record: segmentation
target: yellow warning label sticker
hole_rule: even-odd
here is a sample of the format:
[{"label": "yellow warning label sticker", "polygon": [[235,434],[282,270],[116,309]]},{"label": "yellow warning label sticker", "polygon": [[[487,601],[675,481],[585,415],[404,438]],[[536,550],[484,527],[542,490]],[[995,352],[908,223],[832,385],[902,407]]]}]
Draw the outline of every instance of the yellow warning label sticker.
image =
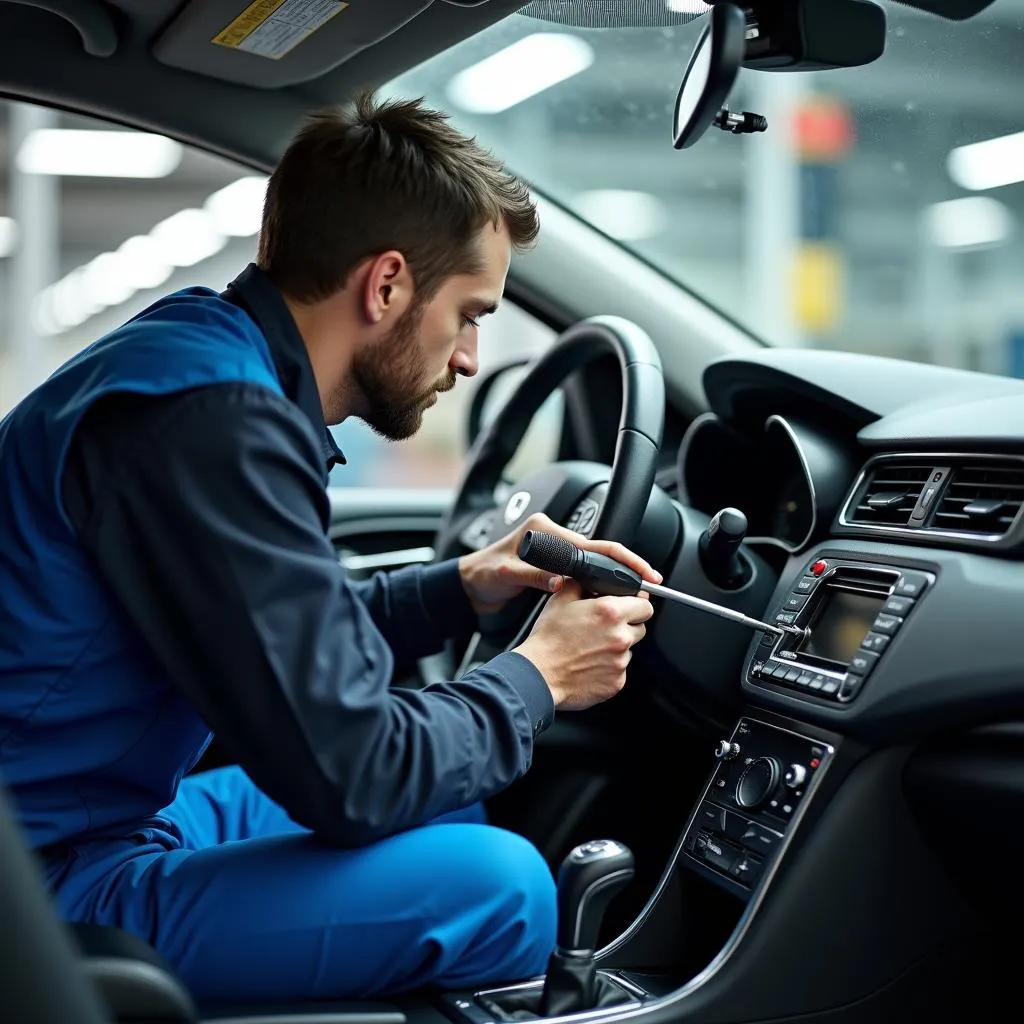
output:
[{"label": "yellow warning label sticker", "polygon": [[210,41],[215,44],[271,59],[280,59],[338,14],[351,5],[344,0],[256,0]]}]

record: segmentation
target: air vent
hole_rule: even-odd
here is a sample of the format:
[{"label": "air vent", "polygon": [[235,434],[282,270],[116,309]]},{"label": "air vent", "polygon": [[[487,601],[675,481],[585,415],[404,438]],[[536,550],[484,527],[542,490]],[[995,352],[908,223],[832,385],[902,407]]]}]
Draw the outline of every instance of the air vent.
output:
[{"label": "air vent", "polygon": [[929,525],[933,529],[976,536],[1004,535],[1010,529],[1024,501],[1024,464],[1012,461],[993,460],[965,463],[954,467],[950,481]]},{"label": "air vent", "polygon": [[933,470],[932,464],[902,463],[885,460],[872,468],[856,497],[856,504],[852,506],[847,517],[848,522],[866,526],[907,526],[924,484]]}]

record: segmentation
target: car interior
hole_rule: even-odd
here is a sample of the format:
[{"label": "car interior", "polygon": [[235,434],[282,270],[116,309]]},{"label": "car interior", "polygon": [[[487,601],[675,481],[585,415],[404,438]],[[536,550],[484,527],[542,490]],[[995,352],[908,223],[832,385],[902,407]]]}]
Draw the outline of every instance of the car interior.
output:
[{"label": "car interior", "polygon": [[[763,253],[768,290],[734,284],[734,306],[677,282],[675,272],[570,208],[530,168],[543,227],[536,247],[513,258],[505,300],[556,336],[542,352],[493,369],[478,385],[464,430],[467,454],[454,488],[331,488],[331,539],[351,576],[463,554],[494,542],[538,510],[585,536],[620,541],[650,561],[677,595],[653,596],[656,611],[620,697],[584,712],[562,713],[538,740],[530,772],[487,805],[490,821],[530,838],[559,877],[560,907],[591,935],[559,938],[594,948],[572,978],[550,975],[469,990],[400,992],[375,1001],[200,1005],[141,936],[57,920],[7,799],[0,801],[0,1018],[17,1023],[233,1021],[237,1024],[486,1024],[530,1020],[716,1024],[976,1021],[1014,1004],[1021,888],[1010,869],[1024,850],[1024,649],[1015,634],[1024,620],[1024,383],[1013,374],[871,351],[762,341],[782,256]],[[864,76],[905,33],[977,33],[1009,82],[1024,68],[1024,6],[1016,0],[681,2],[674,0],[255,0],[0,0],[0,95],[174,139],[267,174],[305,113],[402,77],[525,16],[544,34],[623,32],[690,26],[657,128],[681,178],[704,150],[778,145],[784,130],[735,84],[750,69],[779,88],[808,74]],[[535,593],[482,620],[438,657],[397,668],[394,686],[421,686],[457,676],[519,642],[544,604]],[[548,399],[561,395],[551,460],[510,479],[509,467]],[[830,269],[817,248],[811,290],[827,291]],[[935,73],[977,90],[952,59]],[[227,763],[215,741],[196,771]],[[924,315],[919,334],[944,326]]]}]

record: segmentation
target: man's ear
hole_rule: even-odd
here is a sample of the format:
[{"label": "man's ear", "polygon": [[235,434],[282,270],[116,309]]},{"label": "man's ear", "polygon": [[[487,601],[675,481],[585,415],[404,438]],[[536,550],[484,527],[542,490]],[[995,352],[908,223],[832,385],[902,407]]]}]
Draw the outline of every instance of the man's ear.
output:
[{"label": "man's ear", "polygon": [[413,282],[410,270],[403,254],[396,250],[390,250],[370,259],[367,265],[362,290],[362,301],[363,313],[370,324],[377,324],[388,320],[393,321],[400,317],[411,304],[413,296]]}]

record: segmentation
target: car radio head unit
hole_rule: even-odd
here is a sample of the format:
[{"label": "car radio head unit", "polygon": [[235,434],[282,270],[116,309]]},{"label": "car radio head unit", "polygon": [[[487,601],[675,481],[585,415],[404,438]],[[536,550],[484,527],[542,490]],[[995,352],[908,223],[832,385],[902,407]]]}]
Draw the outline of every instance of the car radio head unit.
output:
[{"label": "car radio head unit", "polygon": [[822,661],[824,667],[840,666],[844,671],[858,649],[888,597],[887,593],[865,592],[842,585],[826,585],[821,590],[821,596],[812,619],[807,623],[810,633],[802,640],[797,648],[798,655]]},{"label": "car radio head unit", "polygon": [[846,560],[831,562],[818,558],[807,566],[774,619],[780,625],[795,625],[809,629],[802,635],[764,636],[748,671],[750,682],[807,691],[808,695],[844,703],[853,699],[926,588],[934,581],[934,574],[887,565]]}]

